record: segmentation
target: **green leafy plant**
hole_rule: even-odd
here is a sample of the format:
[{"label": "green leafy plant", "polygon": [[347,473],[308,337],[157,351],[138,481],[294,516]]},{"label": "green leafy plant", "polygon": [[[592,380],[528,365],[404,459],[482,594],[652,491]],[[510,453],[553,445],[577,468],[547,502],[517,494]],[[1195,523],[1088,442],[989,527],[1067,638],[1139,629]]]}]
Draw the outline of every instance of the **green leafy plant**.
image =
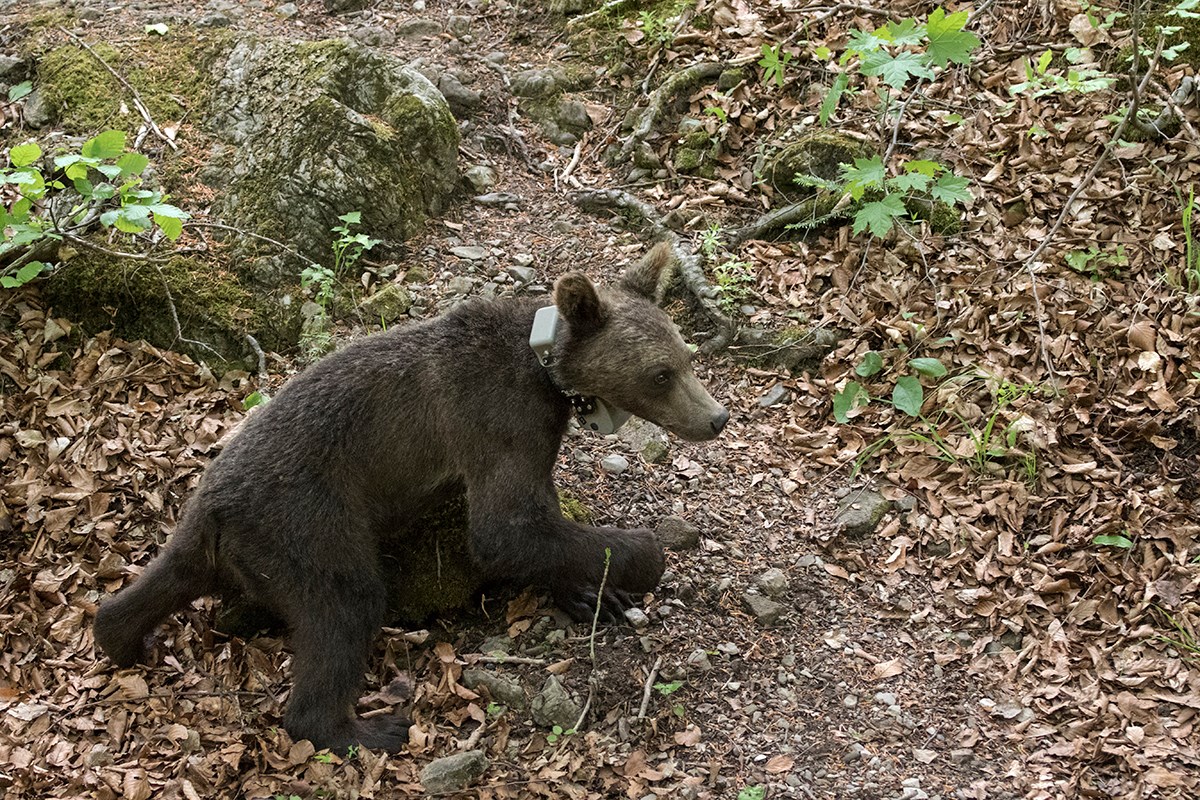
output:
[{"label": "green leafy plant", "polygon": [[1106,271],[1112,271],[1128,264],[1123,245],[1118,244],[1114,252],[1109,253],[1102,250],[1094,245],[1090,245],[1086,250],[1077,250],[1069,252],[1064,256],[1067,265],[1073,270],[1090,278],[1093,282],[1097,282],[1103,278]]},{"label": "green leafy plant", "polygon": [[547,734],[546,738],[549,743],[554,744],[561,738],[574,734],[576,729],[570,728],[564,730],[561,726],[556,724],[552,727],[551,732]]},{"label": "green leafy plant", "polygon": [[333,299],[335,286],[337,277],[333,269],[313,264],[301,270],[301,289],[313,295],[313,301],[321,307],[323,311],[328,311]]},{"label": "green leafy plant", "polygon": [[1133,541],[1121,534],[1113,534],[1111,535],[1098,535],[1093,538],[1092,543],[1098,546],[1108,546],[1123,549],[1130,549],[1133,545]]},{"label": "green leafy plant", "polygon": [[8,102],[15,102],[29,95],[32,91],[32,82],[28,80],[11,86],[8,91]]},{"label": "green leafy plant", "polygon": [[737,800],[764,800],[766,791],[764,787],[755,785],[746,787],[740,790],[737,796]]},{"label": "green leafy plant", "polygon": [[654,44],[664,46],[669,45],[674,38],[674,27],[667,19],[652,11],[644,10],[639,13],[639,22],[642,30],[647,40]]},{"label": "green leafy plant", "polygon": [[728,258],[713,268],[714,277],[716,282],[714,288],[718,294],[718,303],[727,313],[731,313],[753,296],[753,288],[756,282],[749,263],[732,258]]},{"label": "green leafy plant", "polygon": [[971,197],[967,189],[969,181],[950,172],[940,163],[929,160],[912,160],[901,163],[899,174],[889,176],[880,156],[855,159],[853,164],[840,164],[845,190],[853,200],[862,202],[854,216],[853,231],[856,235],[866,229],[879,238],[888,234],[897,219],[908,215],[907,202],[919,197],[926,197],[951,206],[968,201]]},{"label": "green leafy plant", "polygon": [[[1034,99],[1053,94],[1089,93],[1109,88],[1117,80],[1101,70],[1089,67],[1067,68],[1064,74],[1048,71],[1054,55],[1052,50],[1045,50],[1035,63],[1027,60],[1025,64],[1025,81],[1010,86],[1010,93],[1015,94],[1030,94]],[[1083,51],[1075,48],[1067,50],[1063,57],[1070,63],[1076,63],[1082,56]]]},{"label": "green leafy plant", "polygon": [[[922,357],[909,360],[908,367],[914,372],[899,377],[895,380],[890,402],[896,408],[911,417],[919,417],[924,400],[924,391],[918,376],[940,379],[947,374],[946,368],[938,359]],[[833,403],[835,419],[842,424],[849,422],[849,414],[855,409],[869,405],[873,398],[862,383],[853,379],[835,395]],[[883,371],[884,365],[882,355],[875,351],[868,351],[855,369],[856,374],[863,378],[871,378]]]},{"label": "green leafy plant", "polygon": [[1200,292],[1200,245],[1193,227],[1197,210],[1200,209],[1200,204],[1195,195],[1195,187],[1190,187],[1186,202],[1180,197],[1182,208],[1182,227],[1184,238],[1184,254],[1182,268],[1175,283],[1190,292]]},{"label": "green leafy plant", "polygon": [[677,680],[676,681],[655,683],[653,688],[664,696],[668,696],[679,690],[684,685],[683,681]]},{"label": "green leafy plant", "polygon": [[337,217],[343,224],[334,226],[331,230],[336,234],[332,247],[334,258],[333,272],[338,277],[344,277],[354,266],[364,253],[379,244],[381,240],[371,238],[364,234],[351,232],[350,228],[361,223],[361,212],[353,211]]},{"label": "green leafy plant", "polygon": [[764,43],[761,47],[762,58],[757,63],[763,70],[763,82],[768,84],[774,82],[778,88],[784,84],[786,68],[792,59],[793,54],[782,49],[782,44],[772,46]]},{"label": "green leafy plant", "polygon": [[724,247],[725,243],[722,234],[722,229],[719,224],[713,223],[701,234],[700,245],[701,252],[707,256],[713,256]]},{"label": "green leafy plant", "polygon": [[333,754],[328,752],[321,752],[313,755],[312,758],[315,762],[326,764],[332,763],[334,758]]},{"label": "green leafy plant", "polygon": [[245,397],[242,403],[243,410],[248,411],[256,406],[264,404],[269,401],[269,396],[261,390],[256,390]]},{"label": "green leafy plant", "polygon": [[494,701],[490,701],[485,709],[488,718],[495,718],[501,716],[507,711],[507,707]]},{"label": "green leafy plant", "polygon": [[0,286],[11,289],[33,279],[51,266],[33,257],[45,242],[77,237],[93,220],[127,234],[144,234],[157,227],[168,240],[174,241],[182,234],[182,224],[190,215],[167,202],[169,198],[161,191],[145,188],[143,174],[150,162],[145,155],[125,149],[125,132],[110,129],[84,142],[79,152],[54,157],[54,170],[46,174],[40,164],[43,154],[41,147],[32,142],[11,147],[7,167],[0,167],[0,183],[14,186],[18,197],[9,208],[0,207],[0,259],[9,263],[0,273]]}]

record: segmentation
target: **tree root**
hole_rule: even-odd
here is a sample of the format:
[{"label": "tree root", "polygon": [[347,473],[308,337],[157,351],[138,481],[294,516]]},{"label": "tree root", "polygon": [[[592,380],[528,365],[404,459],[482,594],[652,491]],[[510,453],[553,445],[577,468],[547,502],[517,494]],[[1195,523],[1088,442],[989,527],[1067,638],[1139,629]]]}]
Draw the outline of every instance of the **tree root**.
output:
[{"label": "tree root", "polygon": [[702,83],[716,78],[724,68],[723,64],[715,62],[700,62],[670,75],[650,96],[647,108],[641,113],[630,136],[623,145],[619,156],[621,160],[626,160],[651,132],[658,120],[662,117],[669,102],[682,92],[690,90]]},{"label": "tree root", "polygon": [[1185,119],[1181,108],[1194,100],[1197,88],[1197,79],[1192,76],[1185,76],[1179,86],[1167,99],[1162,110],[1154,120],[1144,121],[1134,118],[1130,121],[1146,140],[1159,141],[1175,136]]},{"label": "tree root", "polygon": [[669,241],[679,266],[678,273],[682,284],[695,299],[705,315],[714,327],[714,334],[699,347],[700,352],[711,355],[730,345],[736,331],[735,322],[722,311],[716,299],[717,291],[707,280],[702,259],[666,224],[663,217],[655,207],[622,190],[587,190],[570,194],[571,201],[585,209],[612,208],[630,212],[646,224],[653,239]]},{"label": "tree root", "polygon": [[739,245],[754,239],[762,239],[783,227],[791,225],[798,225],[807,229],[843,215],[842,195],[819,191],[816,195],[778,209],[771,210],[745,226],[730,234],[729,241],[734,245]]}]

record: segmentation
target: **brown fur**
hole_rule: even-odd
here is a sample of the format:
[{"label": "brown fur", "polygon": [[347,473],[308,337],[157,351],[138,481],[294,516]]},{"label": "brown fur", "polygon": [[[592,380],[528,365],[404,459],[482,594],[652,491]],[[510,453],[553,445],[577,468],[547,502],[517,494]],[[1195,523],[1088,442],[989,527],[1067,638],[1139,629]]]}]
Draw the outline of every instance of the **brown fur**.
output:
[{"label": "brown fur", "polygon": [[[162,619],[197,598],[230,585],[280,616],[290,626],[295,684],[284,721],[289,733],[323,747],[400,748],[407,728],[399,718],[357,719],[352,712],[372,639],[382,620],[386,598],[379,565],[379,538],[401,520],[412,520],[456,487],[467,492],[472,555],[487,578],[546,586],[560,606],[578,618],[590,618],[609,547],[611,562],[602,604],[609,618],[617,618],[634,596],[655,588],[663,569],[662,553],[650,530],[591,527],[562,518],[551,474],[571,410],[559,386],[595,395],[691,439],[712,438],[729,418],[690,371],[690,354],[668,317],[645,297],[626,291],[598,291],[584,276],[572,272],[558,281],[553,298],[567,326],[557,342],[553,375],[540,365],[527,343],[534,313],[543,302],[524,300],[465,303],[435,320],[367,337],[325,358],[294,379],[257,414],[209,467],[166,548],[128,589],[101,604],[95,625],[96,641],[116,664],[129,667],[144,655],[145,641]],[[654,286],[668,261],[658,249],[630,272],[629,287]]]}]

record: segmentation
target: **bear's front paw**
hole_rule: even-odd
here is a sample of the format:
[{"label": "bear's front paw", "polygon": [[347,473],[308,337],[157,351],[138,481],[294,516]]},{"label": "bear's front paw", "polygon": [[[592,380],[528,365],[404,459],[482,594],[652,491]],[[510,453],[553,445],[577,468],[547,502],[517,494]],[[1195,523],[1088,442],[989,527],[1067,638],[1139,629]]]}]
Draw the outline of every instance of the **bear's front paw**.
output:
[{"label": "bear's front paw", "polygon": [[625,622],[625,611],[637,605],[638,600],[625,591],[606,585],[598,603],[596,587],[580,587],[557,589],[553,592],[555,604],[578,622],[589,623],[596,619],[598,605],[599,620],[604,623],[619,624]]},{"label": "bear's front paw", "polygon": [[622,545],[614,554],[610,568],[609,582],[618,590],[639,596],[656,588],[665,568],[663,551],[653,532],[647,529],[634,529],[623,532]]}]

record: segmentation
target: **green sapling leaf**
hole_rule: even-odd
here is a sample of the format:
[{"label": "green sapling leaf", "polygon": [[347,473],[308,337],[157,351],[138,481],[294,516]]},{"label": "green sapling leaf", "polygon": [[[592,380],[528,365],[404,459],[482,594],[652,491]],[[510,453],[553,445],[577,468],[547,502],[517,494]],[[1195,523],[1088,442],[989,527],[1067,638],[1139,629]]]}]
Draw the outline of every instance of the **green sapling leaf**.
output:
[{"label": "green sapling leaf", "polygon": [[865,353],[862,360],[855,369],[856,374],[862,377],[870,377],[880,372],[883,367],[883,360],[881,354],[873,350]]},{"label": "green sapling leaf", "polygon": [[8,92],[8,98],[9,102],[14,102],[28,96],[32,91],[32,82],[27,80],[11,87]]},{"label": "green sapling leaf", "polygon": [[947,373],[947,369],[937,358],[924,357],[912,359],[908,365],[914,370],[927,377],[936,378],[944,377]]},{"label": "green sapling leaf", "polygon": [[870,399],[862,385],[855,381],[850,381],[845,388],[834,396],[833,403],[834,416],[837,422],[844,424],[848,422],[850,412],[860,405],[866,405]]},{"label": "green sapling leaf", "polygon": [[913,376],[903,376],[897,380],[893,391],[892,400],[894,406],[911,417],[919,417],[923,399],[923,389],[918,379]]},{"label": "green sapling leaf", "polygon": [[964,65],[969,63],[971,51],[980,45],[980,40],[975,34],[962,30],[968,20],[968,12],[960,11],[946,16],[944,9],[939,8],[930,14],[927,23],[928,45],[927,56],[935,66],[944,67],[951,62]]},{"label": "green sapling leaf", "polygon": [[125,151],[125,132],[117,130],[108,130],[86,141],[81,149],[82,155],[87,158],[104,159],[116,159]]},{"label": "green sapling leaf", "polygon": [[929,191],[933,199],[952,205],[959,203],[965,203],[972,199],[967,188],[970,180],[948,173],[940,175]]},{"label": "green sapling leaf", "polygon": [[903,216],[907,213],[900,195],[896,194],[888,194],[881,200],[867,203],[856,213],[852,230],[854,234],[860,233],[865,229],[869,229],[873,236],[883,237],[890,231],[896,218]]},{"label": "green sapling leaf", "polygon": [[135,175],[139,175],[145,170],[149,163],[149,159],[143,154],[131,151],[125,153],[116,161],[116,165],[120,170],[120,176]]},{"label": "green sapling leaf", "polygon": [[9,154],[9,160],[13,167],[25,167],[35,163],[42,156],[42,150],[34,141],[29,143],[18,145],[11,148]]}]

